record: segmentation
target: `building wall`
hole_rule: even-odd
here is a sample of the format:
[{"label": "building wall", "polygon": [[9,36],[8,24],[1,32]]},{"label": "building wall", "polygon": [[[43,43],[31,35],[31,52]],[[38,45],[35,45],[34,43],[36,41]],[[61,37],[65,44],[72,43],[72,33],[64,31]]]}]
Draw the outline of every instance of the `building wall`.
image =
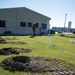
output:
[{"label": "building wall", "polygon": [[70,28],[68,31],[68,28],[60,27],[52,27],[53,30],[57,32],[63,32],[65,29],[65,32],[69,32],[73,33],[75,30],[75,28]]},{"label": "building wall", "polygon": [[68,29],[71,29],[72,22],[70,20],[68,23]]},{"label": "building wall", "polygon": [[[0,34],[4,34],[5,31],[11,31],[13,35],[14,34],[32,34],[33,32],[32,31],[32,27],[28,27],[28,22],[31,22],[33,26],[34,23],[38,23],[39,25],[36,29],[36,34],[39,34],[39,28],[40,28],[42,23],[49,25],[49,21],[50,19],[35,12],[34,12],[31,10],[23,8],[14,8],[16,9],[13,8],[11,9],[0,9],[0,20],[5,20],[6,22],[6,27],[5,28],[1,28],[0,26]],[[26,22],[26,27],[22,27],[20,26],[20,22]],[[46,32],[47,29],[41,29],[41,32]]]}]

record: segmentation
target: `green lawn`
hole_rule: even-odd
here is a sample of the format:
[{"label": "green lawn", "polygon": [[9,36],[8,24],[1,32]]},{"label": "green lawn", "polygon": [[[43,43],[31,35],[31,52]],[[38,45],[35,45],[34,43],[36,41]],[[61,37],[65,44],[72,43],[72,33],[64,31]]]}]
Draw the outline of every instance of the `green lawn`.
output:
[{"label": "green lawn", "polygon": [[[17,40],[6,40],[10,42],[13,41],[25,42],[28,43],[23,45],[17,44],[0,44],[0,49],[3,48],[13,47],[18,48],[28,48],[32,50],[32,52],[30,53],[20,53],[19,55],[31,56],[35,56],[44,57],[57,59],[64,60],[67,62],[72,63],[74,66],[75,64],[75,43],[69,42],[71,40],[75,40],[75,38],[72,38],[62,37],[58,35],[55,35],[50,37],[48,36],[37,36],[33,38],[30,38],[30,36],[0,36],[5,39],[7,38],[11,38],[16,37]],[[30,73],[20,72],[12,72],[4,70],[1,68],[0,69],[0,75],[38,75],[37,73],[32,73],[28,72]],[[16,55],[12,55],[6,56],[0,55],[0,62],[6,58],[10,56],[14,56]],[[48,72],[46,73],[40,73],[39,75],[50,75]],[[71,36],[75,36],[73,33]]]}]

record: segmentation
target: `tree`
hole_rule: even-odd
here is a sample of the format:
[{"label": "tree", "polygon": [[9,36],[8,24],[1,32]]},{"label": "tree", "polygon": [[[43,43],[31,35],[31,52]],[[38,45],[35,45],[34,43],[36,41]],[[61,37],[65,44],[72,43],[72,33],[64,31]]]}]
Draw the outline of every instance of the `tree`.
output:
[{"label": "tree", "polygon": [[33,36],[35,36],[36,26],[36,24],[33,24],[32,28],[33,32]]}]

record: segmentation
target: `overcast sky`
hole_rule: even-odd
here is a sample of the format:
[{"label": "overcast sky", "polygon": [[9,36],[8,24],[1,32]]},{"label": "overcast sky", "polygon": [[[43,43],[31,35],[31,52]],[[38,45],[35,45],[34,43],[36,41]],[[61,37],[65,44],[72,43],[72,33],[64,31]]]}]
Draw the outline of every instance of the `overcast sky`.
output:
[{"label": "overcast sky", "polygon": [[66,24],[66,28],[68,25],[68,21],[72,21],[72,28],[75,28],[75,0],[0,0],[0,8],[4,8],[19,7],[26,7],[40,13],[45,15],[51,18],[51,22],[50,23],[52,28],[53,26],[60,27],[64,27],[65,14],[67,13]]}]

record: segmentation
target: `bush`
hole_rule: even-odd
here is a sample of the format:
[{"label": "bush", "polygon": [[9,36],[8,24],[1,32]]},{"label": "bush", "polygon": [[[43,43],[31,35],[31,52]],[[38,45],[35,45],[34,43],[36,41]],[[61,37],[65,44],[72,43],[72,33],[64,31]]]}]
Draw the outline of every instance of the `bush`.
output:
[{"label": "bush", "polygon": [[75,34],[75,31],[72,33]]},{"label": "bush", "polygon": [[59,35],[64,37],[66,35],[63,34]]},{"label": "bush", "polygon": [[51,29],[50,30],[50,35],[53,34],[55,34],[55,31]]}]

